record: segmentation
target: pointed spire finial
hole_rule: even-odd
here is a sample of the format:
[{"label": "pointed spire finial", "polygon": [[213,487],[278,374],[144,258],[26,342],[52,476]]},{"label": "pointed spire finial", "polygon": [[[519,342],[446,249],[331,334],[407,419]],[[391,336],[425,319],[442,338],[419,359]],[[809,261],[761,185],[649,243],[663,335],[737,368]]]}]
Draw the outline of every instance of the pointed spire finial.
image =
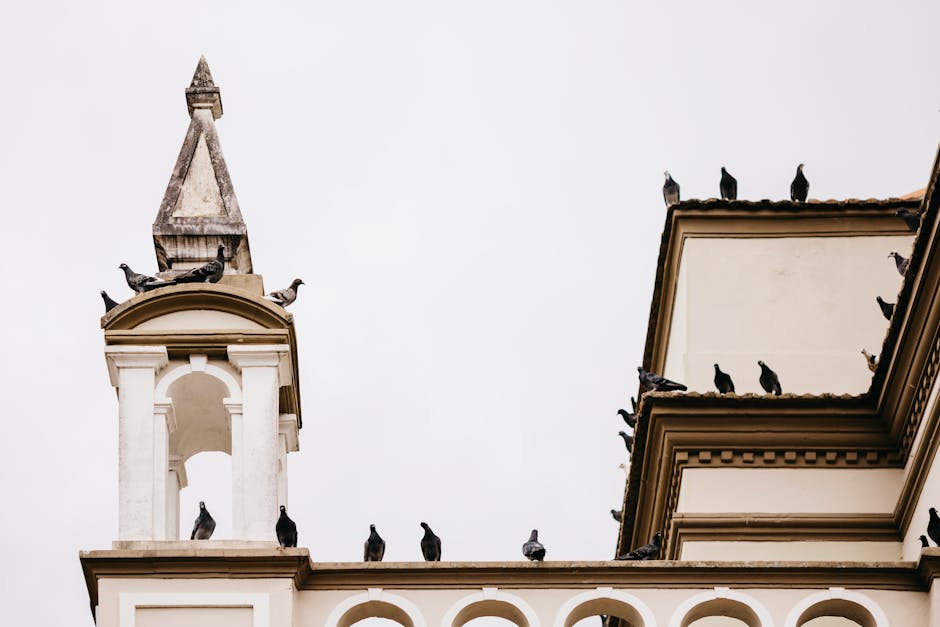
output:
[{"label": "pointed spire finial", "polygon": [[211,109],[213,118],[218,120],[222,115],[222,107],[220,91],[214,82],[207,62],[204,56],[201,56],[194,73],[191,85],[186,90],[186,97],[189,114],[193,116],[194,109]]}]

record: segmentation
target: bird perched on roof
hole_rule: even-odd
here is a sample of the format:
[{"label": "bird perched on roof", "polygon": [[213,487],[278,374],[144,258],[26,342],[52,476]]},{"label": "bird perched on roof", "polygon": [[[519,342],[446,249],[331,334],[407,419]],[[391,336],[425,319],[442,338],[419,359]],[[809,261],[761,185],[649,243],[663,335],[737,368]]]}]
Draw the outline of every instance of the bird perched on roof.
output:
[{"label": "bird perched on roof", "polygon": [[922,548],[927,548],[930,546],[926,536],[924,535],[920,535],[919,538],[921,545]]},{"label": "bird perched on roof", "polygon": [[797,168],[796,174],[791,184],[790,192],[792,201],[797,202],[805,202],[808,195],[809,185],[808,181],[803,173],[804,164],[799,164]]},{"label": "bird perched on roof", "polygon": [[861,349],[861,353],[865,357],[868,368],[871,372],[875,372],[877,368],[877,360],[876,355],[870,354],[865,348]]},{"label": "bird perched on roof", "polygon": [[909,264],[909,259],[902,256],[896,252],[891,252],[888,256],[894,258],[898,272],[904,277]]},{"label": "bird perched on roof", "polygon": [[896,215],[902,218],[905,222],[910,231],[915,232],[920,228],[922,213],[915,210],[914,211],[904,208],[896,210]]},{"label": "bird perched on roof", "polygon": [[719,364],[715,363],[714,366],[715,372],[714,383],[720,394],[735,393],[735,388],[730,375],[720,370]]},{"label": "bird perched on roof", "polygon": [[782,391],[778,376],[775,372],[768,367],[764,362],[759,360],[758,363],[761,369],[761,373],[759,378],[759,382],[764,391],[768,394],[781,395]]},{"label": "bird perched on roof", "polygon": [[931,540],[938,545],[940,545],[940,519],[935,508],[931,507],[928,511],[929,515],[929,520],[927,528],[927,534]]},{"label": "bird perched on roof", "polygon": [[627,425],[628,426],[635,429],[636,425],[636,413],[630,413],[623,409],[619,409],[617,414],[621,416]]},{"label": "bird perched on roof", "polygon": [[543,561],[546,553],[546,548],[538,541],[538,530],[532,529],[529,540],[524,543],[522,547],[522,551],[524,556],[531,561]]},{"label": "bird perched on roof", "polygon": [[893,315],[895,307],[895,303],[889,303],[885,301],[879,296],[877,296],[876,300],[880,308],[883,315],[886,319],[890,321]]},{"label": "bird perched on roof", "polygon": [[277,304],[285,308],[296,300],[298,294],[299,286],[305,283],[300,279],[295,279],[288,288],[269,293],[268,296]]},{"label": "bird perched on roof", "polygon": [[194,268],[174,279],[178,283],[197,283],[204,282],[217,283],[223,275],[224,271],[224,246],[219,244],[216,258],[200,267]]},{"label": "bird perched on roof", "polygon": [[721,198],[725,200],[737,200],[737,180],[731,175],[727,171],[725,167],[721,167],[721,177],[719,186]]},{"label": "bird perched on roof", "polygon": [[651,542],[615,559],[619,560],[650,560],[654,559],[658,556],[662,546],[662,532],[657,531],[652,538]]},{"label": "bird perched on roof", "polygon": [[685,385],[671,381],[659,375],[645,371],[642,367],[638,367],[639,379],[640,384],[646,389],[654,391],[686,391],[687,387]]},{"label": "bird perched on roof", "polygon": [[280,547],[296,547],[298,537],[296,525],[287,515],[285,506],[280,505],[280,514],[275,527],[276,534]]},{"label": "bird perched on roof", "polygon": [[623,431],[619,431],[618,433],[623,439],[625,443],[628,452],[632,452],[634,440],[633,436],[630,435]]},{"label": "bird perched on roof", "polygon": [[425,533],[420,542],[421,551],[426,561],[440,561],[442,552],[441,549],[441,539],[435,535],[427,523],[421,521],[420,526],[424,529]]},{"label": "bird perched on roof", "polygon": [[619,523],[622,522],[623,511],[621,510],[617,510],[611,509],[610,512],[614,520]]},{"label": "bird perched on roof", "polygon": [[103,300],[105,308],[105,313],[107,313],[119,305],[119,303],[110,298],[103,289],[100,293]]},{"label": "bird perched on roof", "polygon": [[370,535],[364,543],[364,561],[382,561],[386,546],[385,541],[381,538],[377,532],[374,524],[370,524]]},{"label": "bird perched on roof", "polygon": [[203,501],[199,501],[199,507],[200,511],[195,521],[191,536],[191,540],[205,540],[210,538],[214,531],[216,524],[214,520],[207,510]]},{"label": "bird perched on roof", "polygon": [[680,188],[677,182],[673,179],[668,171],[665,171],[665,182],[663,186],[663,196],[667,207],[680,201]]},{"label": "bird perched on roof", "polygon": [[159,281],[154,277],[134,272],[126,263],[121,263],[119,268],[123,270],[124,272],[127,285],[136,293],[141,293],[148,291],[146,285],[156,283]]}]

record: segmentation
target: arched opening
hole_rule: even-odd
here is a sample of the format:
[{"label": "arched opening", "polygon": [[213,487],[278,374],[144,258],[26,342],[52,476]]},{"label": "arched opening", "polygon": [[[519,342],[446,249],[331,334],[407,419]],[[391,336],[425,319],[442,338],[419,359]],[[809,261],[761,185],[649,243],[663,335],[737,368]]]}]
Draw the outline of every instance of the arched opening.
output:
[{"label": "arched opening", "polygon": [[231,431],[227,413],[222,400],[228,397],[228,391],[224,383],[214,376],[201,372],[193,372],[175,380],[168,388],[167,395],[172,400],[176,423],[176,428],[170,436],[170,452],[179,456],[185,461],[197,453],[208,451],[216,451],[231,453]]},{"label": "arched opening", "polygon": [[680,623],[680,627],[762,627],[762,623],[756,612],[748,605],[740,601],[724,597],[719,597],[697,604],[688,611]]},{"label": "arched opening", "polygon": [[186,540],[190,538],[194,521],[199,512],[198,501],[204,501],[207,509],[216,522],[216,527],[212,540],[232,538],[232,461],[230,455],[220,452],[202,452],[194,455],[185,462],[188,485],[179,492],[179,538]]},{"label": "arched opening", "polygon": [[465,627],[514,627],[516,623],[507,619],[496,616],[483,616],[471,620],[465,623]]},{"label": "arched opening", "polygon": [[472,627],[509,627],[508,622],[521,627],[533,627],[522,609],[516,605],[505,600],[495,599],[484,599],[468,604],[458,611],[450,624],[450,627],[461,627],[473,622]]},{"label": "arched opening", "polygon": [[371,600],[354,606],[344,612],[338,621],[336,627],[350,627],[355,624],[359,627],[394,627],[393,623],[406,627],[416,627],[412,619],[404,609],[391,603],[379,600]]},{"label": "arched opening", "polygon": [[848,599],[833,598],[816,603],[802,612],[796,622],[796,627],[877,627],[878,623],[870,611],[861,605]]},{"label": "arched opening", "polygon": [[[564,623],[564,627],[613,627],[618,622],[612,619],[619,619],[619,627],[647,627],[639,611],[632,605],[624,601],[611,598],[602,597],[583,602],[570,611]],[[602,617],[608,617],[602,621]]]}]

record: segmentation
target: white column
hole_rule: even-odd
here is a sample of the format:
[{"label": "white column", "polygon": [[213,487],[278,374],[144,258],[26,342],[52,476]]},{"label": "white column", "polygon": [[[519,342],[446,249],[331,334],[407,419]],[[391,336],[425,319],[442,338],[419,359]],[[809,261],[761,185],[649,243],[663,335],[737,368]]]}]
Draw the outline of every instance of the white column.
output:
[{"label": "white column", "polygon": [[231,499],[232,515],[232,539],[245,539],[244,499],[243,495],[244,489],[244,480],[243,465],[245,454],[243,432],[243,407],[241,402],[236,402],[227,398],[222,401],[228,416],[231,439],[230,455],[231,459],[231,477],[232,495]]},{"label": "white column", "polygon": [[[155,508],[162,511],[165,506],[165,495],[157,505],[154,500],[155,485],[165,485],[167,465],[165,439],[159,443],[161,433],[165,435],[166,423],[156,426],[154,418],[154,392],[156,372],[167,364],[166,347],[140,346],[107,346],[105,351],[111,382],[118,390],[119,416],[119,540],[153,540],[165,534],[165,521],[158,527],[154,514]],[[157,478],[155,468],[163,468]]]},{"label": "white column", "polygon": [[278,425],[278,504],[286,507],[288,503],[288,488],[287,453],[298,450],[297,435],[298,428],[296,414],[280,414]]},{"label": "white column", "polygon": [[179,497],[180,491],[186,484],[185,466],[180,456],[170,453],[168,461],[166,504],[166,519],[167,527],[166,540],[179,540]]},{"label": "white column", "polygon": [[169,434],[175,430],[175,416],[171,399],[161,399],[154,402],[153,430],[153,523],[154,527],[153,540],[169,540],[172,536],[167,535],[169,526],[168,501],[172,491],[169,484]]},{"label": "white column", "polygon": [[[242,410],[241,445],[237,447],[233,428],[233,468],[240,465],[241,483],[240,517],[243,523],[238,539],[275,541],[274,527],[278,516],[278,447],[279,391],[281,375],[290,373],[289,347],[285,345],[256,345],[252,346],[228,346],[229,360],[242,372]],[[233,493],[240,490],[233,485]]]}]

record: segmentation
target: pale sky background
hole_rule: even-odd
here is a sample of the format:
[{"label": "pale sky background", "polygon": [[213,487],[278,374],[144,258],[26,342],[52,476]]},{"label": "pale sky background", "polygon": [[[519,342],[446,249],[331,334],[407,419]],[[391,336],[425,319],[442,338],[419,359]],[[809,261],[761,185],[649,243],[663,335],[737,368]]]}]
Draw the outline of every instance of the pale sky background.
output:
[{"label": "pale sky background", "polygon": [[[888,197],[924,187],[940,135],[940,95],[935,44],[940,5],[935,2],[831,2],[397,1],[287,2],[5,3],[0,7],[0,209],[0,269],[5,279],[0,440],[2,491],[0,595],[7,619],[34,625],[91,625],[77,551],[109,547],[117,532],[117,405],[103,359],[100,289],[122,299],[130,295],[117,264],[156,271],[150,231],[188,124],[184,94],[200,54],[206,55],[224,103],[219,135],[249,232],[254,265],[272,290],[299,276],[307,283],[292,309],[298,330],[304,421],[300,453],[290,455],[290,512],[316,561],[357,561],[372,521],[388,543],[386,560],[418,560],[422,519],[443,538],[445,560],[517,560],[530,528],[539,527],[550,560],[607,559],[613,555],[617,529],[607,510],[621,503],[626,456],[615,413],[635,391],[663,218],[662,171],[669,168],[687,197],[715,197],[722,164],[738,178],[740,198],[785,198],[797,163],[805,162],[813,198]],[[199,498],[207,501],[223,538],[229,530],[227,456],[206,454],[191,460],[181,523],[188,534]]]}]

